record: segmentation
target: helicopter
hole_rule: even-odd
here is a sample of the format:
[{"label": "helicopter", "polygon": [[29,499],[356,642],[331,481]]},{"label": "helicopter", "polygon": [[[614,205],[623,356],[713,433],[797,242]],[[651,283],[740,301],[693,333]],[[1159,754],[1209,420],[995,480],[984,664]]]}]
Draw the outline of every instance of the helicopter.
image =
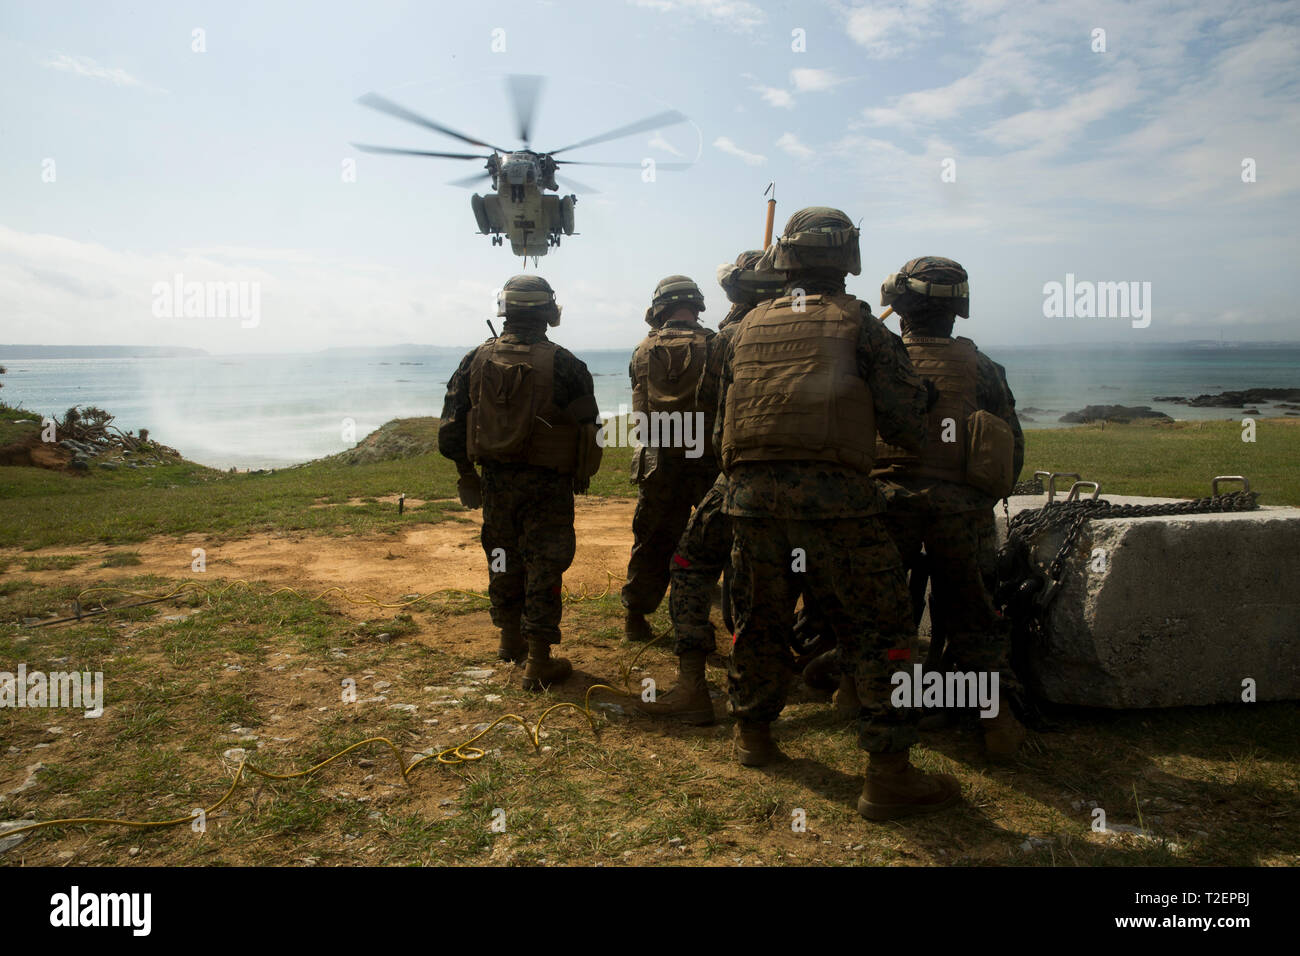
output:
[{"label": "helicopter", "polygon": [[[517,134],[523,148],[509,150],[437,123],[373,92],[359,98],[360,104],[476,147],[492,150],[489,154],[429,151],[352,143],[355,148],[371,153],[485,161],[485,171],[449,184],[468,188],[490,180],[491,192],[486,195],[473,194],[471,205],[480,234],[491,236],[493,246],[503,245],[508,237],[514,254],[535,259],[560,245],[561,237],[574,235],[576,195],[550,195],[560,191],[559,166],[578,165],[641,169],[643,163],[597,162],[554,158],[561,153],[683,122],[686,115],[672,109],[545,153],[530,148],[531,131],[545,77],[517,74],[506,77],[507,91],[513,107]],[[565,184],[585,194],[598,192],[564,175]],[[656,169],[675,170],[688,168],[692,163],[657,163]]]}]

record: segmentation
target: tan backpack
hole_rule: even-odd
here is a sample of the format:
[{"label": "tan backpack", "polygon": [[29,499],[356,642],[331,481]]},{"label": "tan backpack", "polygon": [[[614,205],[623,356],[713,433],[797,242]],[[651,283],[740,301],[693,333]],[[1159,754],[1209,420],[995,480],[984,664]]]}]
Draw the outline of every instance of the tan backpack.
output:
[{"label": "tan backpack", "polygon": [[468,418],[468,450],[471,461],[485,460],[509,463],[523,463],[548,467],[566,474],[574,472],[579,438],[576,419],[554,405],[553,387],[555,344],[544,341],[529,345],[494,341],[480,347],[471,363],[470,376],[471,407]]}]

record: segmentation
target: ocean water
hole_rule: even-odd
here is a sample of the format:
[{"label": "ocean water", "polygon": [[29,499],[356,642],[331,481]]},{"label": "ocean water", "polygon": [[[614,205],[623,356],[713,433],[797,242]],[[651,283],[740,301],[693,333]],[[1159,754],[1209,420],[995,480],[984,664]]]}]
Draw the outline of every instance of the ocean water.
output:
[{"label": "ocean water", "polygon": [[[463,353],[447,349],[384,353],[336,351],[295,355],[255,355],[170,358],[8,359],[0,348],[0,366],[6,367],[0,399],[45,414],[61,415],[71,404],[97,405],[113,413],[123,430],[149,429],[154,439],[180,450],[187,458],[216,467],[260,468],[290,465],[341,451],[356,443],[345,438],[346,421],[353,421],[356,441],[391,418],[440,414],[446,383]],[[1150,405],[1177,418],[1234,418],[1231,409],[1195,409],[1152,401],[1155,395],[1187,396],[1256,387],[1300,387],[1300,347],[1222,349],[1176,348],[1019,347],[987,349],[1004,366],[1028,428],[1059,427],[1058,416],[1090,404]],[[601,411],[612,413],[632,402],[627,373],[630,349],[578,352],[591,370]]]}]

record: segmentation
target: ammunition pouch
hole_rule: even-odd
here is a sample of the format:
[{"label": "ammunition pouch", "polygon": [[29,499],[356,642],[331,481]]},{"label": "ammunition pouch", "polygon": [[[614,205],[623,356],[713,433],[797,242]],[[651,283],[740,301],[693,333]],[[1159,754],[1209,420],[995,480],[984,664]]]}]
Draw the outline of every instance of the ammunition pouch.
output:
[{"label": "ammunition pouch", "polygon": [[1013,429],[1004,421],[986,410],[979,410],[970,416],[966,424],[967,448],[965,483],[996,498],[1003,498],[1010,494],[1013,487],[1014,451],[1015,443]]}]

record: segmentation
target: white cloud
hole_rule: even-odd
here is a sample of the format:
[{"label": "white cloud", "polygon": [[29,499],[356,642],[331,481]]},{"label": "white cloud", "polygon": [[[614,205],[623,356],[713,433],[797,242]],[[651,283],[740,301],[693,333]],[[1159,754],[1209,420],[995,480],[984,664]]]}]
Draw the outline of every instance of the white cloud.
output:
[{"label": "white cloud", "polygon": [[[493,300],[491,285],[461,277],[407,274],[395,269],[352,259],[332,259],[301,250],[224,246],[139,253],[118,251],[99,244],[49,234],[27,233],[0,226],[0,312],[31,341],[52,344],[112,343],[185,345],[220,352],[303,350],[308,344],[341,345],[409,341],[414,326],[434,341],[461,342],[468,322]],[[255,328],[243,328],[239,319],[176,319],[155,317],[152,307],[155,283],[172,283],[178,273],[188,282],[256,282],[259,288],[260,320]]]},{"label": "white cloud", "polygon": [[903,0],[903,2],[885,3],[870,3],[848,9],[846,30],[851,39],[865,48],[870,56],[884,58],[895,56],[911,46],[930,27],[932,0]]},{"label": "white cloud", "polygon": [[774,107],[791,109],[795,106],[793,96],[787,91],[779,88],[757,85],[750,88],[759,93],[765,102]]},{"label": "white cloud", "polygon": [[844,81],[837,78],[832,71],[823,69],[802,68],[791,70],[790,76],[796,92],[819,92],[828,90]]},{"label": "white cloud", "polygon": [[786,132],[775,142],[777,146],[789,154],[799,159],[808,159],[815,155],[815,151],[803,144],[794,133]]},{"label": "white cloud", "polygon": [[121,68],[103,66],[93,59],[88,57],[65,54],[58,55],[41,63],[45,67],[111,83],[117,86],[145,86],[142,82]]},{"label": "white cloud", "polygon": [[760,154],[752,153],[745,150],[736,145],[729,137],[721,136],[713,141],[713,146],[718,150],[741,159],[745,164],[756,166],[766,162],[766,157]]},{"label": "white cloud", "polygon": [[631,5],[664,13],[680,14],[721,24],[742,31],[748,31],[765,23],[767,18],[761,8],[747,0],[627,0]]},{"label": "white cloud", "polygon": [[1064,150],[1085,127],[1128,107],[1141,99],[1137,77],[1132,71],[1126,70],[1116,76],[1109,77],[1087,90],[1074,94],[1055,106],[1027,110],[994,122],[983,130],[982,134],[1000,146],[1014,148],[1040,147],[1046,154]]}]

